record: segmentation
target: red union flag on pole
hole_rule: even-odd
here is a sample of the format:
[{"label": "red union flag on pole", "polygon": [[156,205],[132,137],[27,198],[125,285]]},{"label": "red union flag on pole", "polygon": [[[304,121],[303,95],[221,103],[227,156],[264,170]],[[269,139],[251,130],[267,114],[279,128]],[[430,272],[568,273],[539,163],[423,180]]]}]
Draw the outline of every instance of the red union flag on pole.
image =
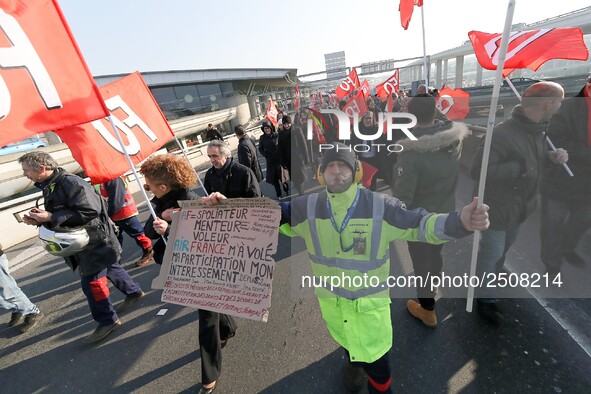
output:
[{"label": "red union flag on pole", "polygon": [[393,75],[389,77],[386,81],[376,87],[376,92],[378,96],[383,101],[389,96],[391,96],[393,92],[397,92],[399,89],[399,69],[396,69]]},{"label": "red union flag on pole", "polygon": [[354,67],[349,74],[335,90],[336,95],[339,100],[351,93],[354,90],[360,87],[360,83],[357,72]]},{"label": "red union flag on pole", "polygon": [[277,127],[278,121],[277,119],[278,111],[274,103],[272,98],[269,99],[269,104],[267,110],[266,119],[272,122],[275,127]]},{"label": "red union flag on pole", "polygon": [[295,88],[295,92],[294,107],[297,113],[300,109],[300,93],[299,88],[297,85]]},{"label": "red union flag on pole", "polygon": [[368,111],[365,97],[362,90],[359,90],[357,94],[351,98],[343,108],[342,111],[346,113],[352,119],[355,113],[361,115]]},{"label": "red union flag on pole", "polygon": [[365,79],[361,85],[361,90],[364,94],[366,98],[370,97],[370,89],[369,82]]},{"label": "red union flag on pole", "polygon": [[414,10],[414,6],[419,6],[419,7],[423,5],[423,0],[400,0],[399,7],[400,16],[401,22],[402,27],[407,30]]},{"label": "red union flag on pole", "polygon": [[[139,73],[136,72],[100,88],[101,93],[125,144],[125,148],[134,164],[138,164],[169,141],[174,135],[169,125]],[[79,163],[94,184],[102,183],[115,178],[130,170],[128,162],[108,120],[100,119],[92,122],[55,131],[69,147],[75,160]]]},{"label": "red union flag on pole", "polygon": [[[588,50],[583,39],[583,31],[579,28],[552,28],[526,31],[511,32],[509,39],[509,44],[504,65],[503,76],[509,75],[514,69],[523,68],[528,68],[535,71],[548,60],[556,59],[587,60],[588,56]],[[494,34],[475,31],[470,31],[468,35],[479,63],[484,69],[495,70],[498,63],[499,51],[502,34]]]},{"label": "red union flag on pole", "polygon": [[464,119],[470,111],[469,100],[470,94],[460,89],[455,89],[444,87],[439,93],[436,99],[436,105],[439,110],[451,120],[460,119]]},{"label": "red union flag on pole", "polygon": [[108,112],[93,79],[56,1],[48,0],[0,0],[0,145],[20,140],[30,135],[87,122],[107,116]]}]

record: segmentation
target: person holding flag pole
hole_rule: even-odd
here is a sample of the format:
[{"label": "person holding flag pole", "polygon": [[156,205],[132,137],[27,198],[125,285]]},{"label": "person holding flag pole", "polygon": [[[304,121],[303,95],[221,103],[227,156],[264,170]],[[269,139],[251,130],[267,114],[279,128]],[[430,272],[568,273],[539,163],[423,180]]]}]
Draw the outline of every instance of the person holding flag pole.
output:
[{"label": "person holding flag pole", "polygon": [[[496,73],[488,119],[482,155],[482,159],[478,190],[478,198],[479,204],[483,202],[490,151],[494,122],[500,89],[502,73],[508,46],[508,42],[515,5],[515,0],[510,0],[507,7],[506,19],[499,50],[498,64]],[[481,231],[475,230],[471,256],[470,277],[475,276]],[[474,287],[469,285],[468,290],[466,308],[467,312],[472,312],[474,295]]]},{"label": "person holding flag pole", "polygon": [[[546,123],[559,108],[564,97],[564,90],[559,84],[551,82],[541,82],[533,84],[525,91],[522,103],[514,108],[510,117],[492,130],[495,115],[492,109],[496,107],[507,46],[507,41],[515,2],[510,0],[501,48],[486,137],[484,143],[475,154],[474,166],[472,170],[472,177],[476,179],[479,172],[479,195],[491,208],[491,227],[483,233],[480,243],[476,232],[473,248],[473,262],[470,275],[488,279],[492,278],[493,287],[503,265],[507,251],[516,240],[520,226],[534,209],[543,168],[548,159],[555,163],[563,163],[569,158],[565,151],[549,152],[544,148],[544,135]],[[486,287],[479,288],[478,311],[489,322],[499,324],[504,319],[496,304],[493,293]],[[471,310],[472,297],[474,289],[469,287],[468,309]],[[489,193],[484,197],[485,183],[489,188]],[[478,265],[473,264],[477,254]],[[482,163],[478,160],[482,156]]]}]

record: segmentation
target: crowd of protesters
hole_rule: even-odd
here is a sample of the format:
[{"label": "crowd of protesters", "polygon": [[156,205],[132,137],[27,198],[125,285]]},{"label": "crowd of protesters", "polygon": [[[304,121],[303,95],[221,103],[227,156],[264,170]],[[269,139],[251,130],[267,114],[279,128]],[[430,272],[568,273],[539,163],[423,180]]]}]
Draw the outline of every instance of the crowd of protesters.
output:
[{"label": "crowd of protesters", "polygon": [[[207,152],[211,165],[205,176],[206,203],[214,205],[224,198],[261,197],[259,182],[265,181],[274,187],[277,199],[282,201],[282,226],[284,234],[319,240],[307,245],[314,271],[324,272],[322,266],[333,245],[324,238],[335,229],[344,255],[331,257],[349,265],[379,245],[379,257],[385,257],[390,240],[406,239],[415,274],[424,277],[441,274],[443,267],[442,248],[445,240],[461,237],[474,230],[483,230],[477,265],[478,272],[499,272],[524,220],[534,211],[538,193],[542,191],[542,260],[550,275],[559,275],[563,261],[578,265],[587,263],[575,248],[591,224],[591,104],[591,75],[578,96],[564,101],[564,88],[553,82],[537,82],[528,88],[508,119],[496,126],[492,139],[483,209],[476,201],[456,212],[455,193],[464,141],[472,134],[466,125],[451,121],[437,110],[434,93],[422,84],[411,99],[403,90],[388,97],[366,97],[356,125],[350,123],[352,139],[339,142],[339,117],[321,111],[337,108],[344,112],[359,92],[355,90],[338,101],[334,94],[310,96],[310,104],[291,115],[281,110],[275,119],[263,120],[258,146],[242,125],[234,128],[238,141],[238,157],[235,161],[220,132],[211,123],[206,131]],[[60,231],[87,230],[86,244],[72,244],[63,250],[52,250],[81,275],[81,285],[98,328],[84,339],[90,343],[101,341],[121,325],[118,315],[134,305],[145,293],[120,264],[124,233],[115,231],[116,227],[128,233],[143,250],[137,266],[142,267],[151,259],[162,265],[172,212],[179,209],[178,201],[198,198],[192,191],[198,177],[189,164],[178,156],[163,155],[150,158],[141,165],[146,190],[152,192],[156,218],[150,217],[143,227],[139,224],[137,209],[122,177],[93,188],[83,180],[64,171],[48,153],[32,152],[19,158],[25,176],[44,192],[45,209],[34,208],[24,216],[24,223],[45,229],[44,242],[54,248],[65,248],[58,243]],[[369,392],[391,392],[390,366],[391,325],[374,328],[390,337],[377,345],[375,336],[362,330],[349,335],[347,326],[332,318],[335,313],[351,313],[351,319],[370,324],[364,313],[357,313],[352,298],[344,296],[352,306],[335,305],[321,297],[322,312],[333,338],[344,347],[349,362],[349,386],[358,389],[362,369],[370,377],[367,384]],[[221,350],[237,330],[233,317],[199,309],[199,342],[201,350],[203,394],[214,392],[221,370]],[[21,291],[9,273],[7,261],[0,246],[2,265],[2,306],[12,311],[10,326],[19,326],[22,333],[29,331],[44,315]],[[417,123],[411,130],[416,140],[398,133],[388,142],[384,134],[372,139],[384,121],[380,112],[408,112],[416,117]],[[349,219],[381,221],[386,229],[374,246],[351,237],[351,247],[342,246]],[[437,328],[434,288],[417,287],[418,301],[407,300],[408,312],[428,327]],[[505,319],[493,294],[477,293],[479,315],[492,324],[500,324]],[[111,304],[107,279],[127,296],[116,309]],[[482,143],[472,159],[471,177],[478,181],[484,148]],[[305,196],[306,184],[315,180],[327,186],[326,191]],[[398,143],[403,149],[395,153],[372,147],[379,143]],[[379,178],[389,184],[391,197],[376,193]],[[320,208],[310,211],[320,199],[330,208],[327,221]],[[559,149],[550,150],[545,143],[545,137],[550,135]],[[389,305],[385,303],[379,307],[388,310],[379,316],[384,322],[389,319]],[[562,167],[568,162],[575,174],[569,177]],[[289,202],[291,184],[299,196]],[[360,193],[362,197],[363,214],[356,211]],[[321,145],[339,147],[322,154]],[[360,152],[351,148],[356,144],[370,147]],[[266,175],[259,164],[263,157],[266,162]],[[375,205],[383,203],[387,211],[377,211]],[[319,232],[310,220],[327,229]],[[445,212],[449,214],[429,216],[429,212]],[[353,300],[366,300],[366,296],[355,296]]]}]

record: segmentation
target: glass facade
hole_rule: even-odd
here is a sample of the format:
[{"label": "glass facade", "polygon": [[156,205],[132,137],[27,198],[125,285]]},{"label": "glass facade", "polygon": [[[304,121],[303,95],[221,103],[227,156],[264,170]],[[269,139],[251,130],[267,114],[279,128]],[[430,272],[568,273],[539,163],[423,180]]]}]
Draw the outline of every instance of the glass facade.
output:
[{"label": "glass facade", "polygon": [[184,117],[207,113],[227,108],[227,102],[226,98],[234,96],[234,89],[231,82],[222,82],[218,83],[205,83],[168,86],[151,87],[150,89],[154,97],[168,120],[178,119]]}]

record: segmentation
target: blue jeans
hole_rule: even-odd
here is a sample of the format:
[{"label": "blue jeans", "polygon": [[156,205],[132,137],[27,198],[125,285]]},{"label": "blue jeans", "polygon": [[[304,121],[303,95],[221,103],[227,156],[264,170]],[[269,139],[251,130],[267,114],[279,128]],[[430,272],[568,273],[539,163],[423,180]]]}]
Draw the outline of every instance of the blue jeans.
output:
[{"label": "blue jeans", "polygon": [[[498,274],[501,270],[504,264],[507,252],[515,241],[519,233],[520,225],[508,230],[499,230],[489,229],[481,233],[476,271],[476,275],[480,278],[491,273]],[[495,302],[494,295],[495,288],[487,288],[486,285],[491,277],[485,276],[484,284],[476,291],[480,302]]]},{"label": "blue jeans", "polygon": [[5,253],[0,256],[0,306],[5,309],[25,315],[33,313],[39,313],[39,310],[35,304],[33,304],[17,285],[15,279],[9,274],[8,260]]},{"label": "blue jeans", "polygon": [[562,264],[562,256],[568,253],[572,253],[585,233],[591,226],[591,204],[580,202],[569,202],[557,200],[542,194],[541,229],[541,258],[545,266],[550,270],[559,270]]}]

